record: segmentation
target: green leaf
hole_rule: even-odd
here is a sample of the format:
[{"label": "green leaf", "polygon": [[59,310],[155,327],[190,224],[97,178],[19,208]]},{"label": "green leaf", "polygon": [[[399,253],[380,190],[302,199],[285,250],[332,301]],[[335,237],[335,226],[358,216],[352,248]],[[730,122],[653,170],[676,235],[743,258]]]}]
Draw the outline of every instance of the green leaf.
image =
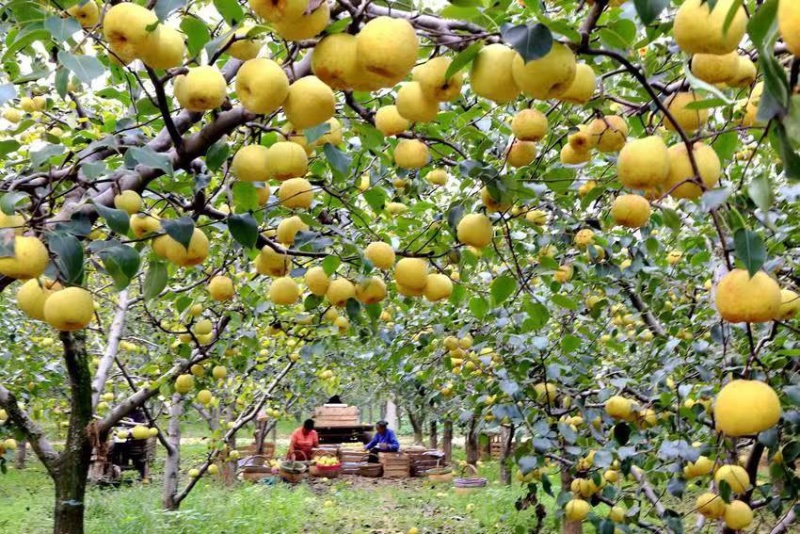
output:
[{"label": "green leaf", "polygon": [[469,303],[469,307],[471,311],[476,318],[480,319],[484,317],[488,311],[490,306],[487,300],[479,296],[475,296],[470,299]]},{"label": "green leaf", "polygon": [[24,200],[29,198],[27,194],[19,191],[13,191],[3,195],[0,199],[0,210],[7,215],[15,215],[17,206]]},{"label": "green leaf", "polygon": [[747,269],[751,277],[755,275],[762,266],[766,260],[766,248],[760,236],[755,232],[744,229],[739,229],[734,235],[734,243],[737,256]]},{"label": "green leaf", "polygon": [[2,84],[0,87],[0,106],[6,102],[16,97],[17,93],[16,89],[14,84]]},{"label": "green leaf", "polygon": [[228,157],[231,148],[225,140],[221,140],[210,146],[205,158],[206,164],[211,171],[215,171],[219,170]]},{"label": "green leaf", "polygon": [[228,217],[228,227],[230,232],[234,239],[245,247],[249,249],[254,247],[258,239],[258,224],[251,214],[247,213],[243,214],[233,214]]},{"label": "green leaf", "polygon": [[760,49],[764,44],[767,37],[771,32],[777,21],[777,12],[779,0],[766,0],[752,15],[747,26],[747,33],[757,49]]},{"label": "green leaf", "polygon": [[168,280],[168,273],[166,265],[162,262],[158,261],[151,261],[149,265],[148,272],[145,278],[144,285],[144,296],[145,300],[150,300],[158,296],[163,291],[167,284]]},{"label": "green leaf", "polygon": [[21,145],[17,140],[10,139],[0,141],[0,157],[6,156],[6,155],[11,153],[17,150]]},{"label": "green leaf", "polygon": [[537,23],[532,25],[518,25],[503,30],[502,35],[503,39],[515,49],[522,57],[526,63],[546,56],[552,48],[553,44],[553,36],[548,27],[541,23]]},{"label": "green leaf", "polygon": [[723,26],[723,35],[726,35],[732,23],[735,18],[737,13],[742,5],[742,0],[733,0],[726,16]]},{"label": "green leaf", "polygon": [[324,135],[330,132],[330,125],[327,121],[308,129],[304,130],[304,135],[308,144],[312,144]]},{"label": "green leaf", "polygon": [[336,147],[330,144],[325,144],[323,151],[332,169],[341,175],[345,175],[352,161],[352,158]]},{"label": "green leaf", "polygon": [[355,320],[359,317],[361,309],[361,305],[359,301],[353,298],[349,298],[345,305],[345,309],[348,316],[351,320]]},{"label": "green leaf", "polygon": [[648,25],[657,19],[661,13],[669,4],[669,0],[634,0],[634,4],[637,14],[644,25]]},{"label": "green leaf", "polygon": [[166,233],[176,241],[188,249],[194,230],[194,222],[188,215],[177,219],[167,220],[162,220],[161,226]]},{"label": "green leaf", "polygon": [[598,31],[598,34],[601,40],[607,47],[619,49],[626,49],[631,47],[635,42],[637,30],[634,22],[626,19],[621,19]]},{"label": "green leaf", "polygon": [[750,197],[756,205],[761,211],[766,213],[771,207],[774,201],[774,195],[771,182],[768,175],[765,174],[753,179],[748,185],[747,190]]},{"label": "green leaf", "polygon": [[104,249],[98,253],[108,274],[112,277],[116,290],[122,290],[128,286],[137,273],[139,268],[141,259],[137,250],[129,246],[119,244]]},{"label": "green leaf", "polygon": [[322,266],[325,273],[329,276],[333,275],[336,271],[341,263],[341,259],[337,256],[330,255],[325,258],[322,262]]},{"label": "green leaf", "polygon": [[236,0],[213,0],[214,5],[227,24],[232,27],[236,26],[241,21],[244,19],[244,12],[242,8]]},{"label": "green leaf", "polygon": [[130,217],[127,212],[119,209],[110,208],[98,203],[94,205],[100,217],[104,219],[108,227],[113,231],[121,235],[127,235],[130,227]]},{"label": "green leaf", "polygon": [[187,47],[188,51],[191,56],[196,56],[210,40],[210,36],[209,29],[203,21],[192,17],[184,17],[180,23],[180,27],[187,37]]},{"label": "green leaf", "polygon": [[793,147],[789,139],[783,124],[777,123],[772,132],[776,140],[774,142],[771,135],[771,142],[777,145],[784,166],[784,170],[786,177],[792,180],[800,180],[800,155]]},{"label": "green leaf", "polygon": [[463,69],[471,63],[477,55],[483,46],[483,42],[478,41],[474,43],[465,49],[461,51],[454,57],[445,74],[445,79],[448,80],[459,71]]},{"label": "green leaf", "polygon": [[105,67],[96,57],[83,55],[77,56],[64,51],[59,51],[57,57],[60,64],[74,73],[77,78],[84,83],[89,84],[96,78],[100,76],[106,72]]},{"label": "green leaf", "polygon": [[81,31],[80,23],[74,18],[70,17],[65,18],[59,17],[50,17],[45,20],[44,25],[57,42],[64,42],[77,32]]},{"label": "green leaf", "polygon": [[60,278],[68,284],[80,284],[83,277],[84,269],[83,265],[84,259],[84,250],[79,240],[72,235],[58,232],[49,233],[48,240],[49,249],[55,254],[55,264],[60,274]]},{"label": "green leaf", "polygon": [[156,169],[160,169],[170,176],[173,172],[172,164],[170,158],[167,154],[160,153],[148,147],[131,147],[126,153],[126,159],[129,155],[135,161],[144,166]]},{"label": "green leaf", "polygon": [[494,304],[497,306],[501,304],[513,294],[517,288],[517,282],[515,278],[509,275],[502,275],[491,282],[490,290]]},{"label": "green leaf", "polygon": [[65,147],[59,144],[51,144],[45,146],[39,150],[30,153],[30,158],[32,166],[38,169],[50,162],[51,158],[63,154]]},{"label": "green leaf", "polygon": [[567,309],[573,310],[577,310],[579,306],[577,302],[561,294],[556,293],[551,296],[551,300],[556,304]]},{"label": "green leaf", "polygon": [[304,300],[304,308],[306,311],[310,311],[318,307],[323,301],[323,297],[312,294],[309,294]]},{"label": "green leaf", "polygon": [[541,329],[546,325],[550,317],[550,312],[546,306],[538,302],[531,302],[529,305],[525,306],[525,310],[529,318],[525,322],[525,328],[534,331]]},{"label": "green leaf", "polygon": [[254,211],[259,208],[258,201],[258,197],[255,185],[253,183],[237,181],[233,185],[232,189],[235,211],[240,212]]},{"label": "green leaf", "polygon": [[674,231],[678,231],[682,225],[680,217],[676,211],[670,208],[663,208],[661,211],[664,224],[669,228]]}]

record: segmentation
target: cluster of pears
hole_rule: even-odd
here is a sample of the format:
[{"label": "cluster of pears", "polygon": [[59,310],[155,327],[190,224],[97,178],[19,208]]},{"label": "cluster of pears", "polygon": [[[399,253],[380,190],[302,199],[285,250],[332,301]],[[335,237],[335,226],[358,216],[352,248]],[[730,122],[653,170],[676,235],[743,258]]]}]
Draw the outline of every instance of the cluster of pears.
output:
[{"label": "cluster of pears", "polygon": [[150,427],[142,425],[137,425],[130,430],[126,430],[122,429],[118,430],[114,433],[114,437],[118,440],[145,440],[158,435],[158,429],[154,427]]},{"label": "cluster of pears", "polygon": [[[44,321],[59,331],[74,331],[82,329],[88,326],[94,318],[95,304],[92,294],[88,291],[80,287],[70,287],[64,288],[61,283],[38,274],[25,282],[17,292],[16,298],[19,308],[32,319]],[[2,258],[0,264],[8,259]]]},{"label": "cluster of pears", "polygon": [[[482,350],[480,356],[475,352],[471,350],[473,343],[473,338],[468,334],[460,338],[453,336],[448,336],[444,338],[443,345],[448,354],[453,374],[459,375],[464,371],[469,371],[472,376],[478,376],[482,374],[483,363],[479,357],[484,356],[490,357],[494,352],[490,347],[485,354]],[[502,361],[501,357],[497,354],[497,358]]]},{"label": "cluster of pears", "polygon": [[[155,13],[147,8],[131,2],[124,2],[112,6],[105,14],[103,20],[103,33],[112,53],[112,60],[125,65],[136,59],[140,59],[147,66],[154,69],[168,69],[182,65],[186,49],[183,36],[178,30],[160,23]],[[74,15],[84,27],[91,26],[94,15],[92,6],[94,2],[90,0],[84,10],[76,10]]]},{"label": "cluster of pears", "polygon": [[800,314],[800,294],[788,288],[781,289],[777,281],[764,271],[758,271],[752,277],[746,269],[734,269],[721,278],[717,286],[715,296],[715,303],[720,316],[728,322],[737,323],[743,322],[750,323],[770,322],[777,320],[784,321],[792,319]]}]

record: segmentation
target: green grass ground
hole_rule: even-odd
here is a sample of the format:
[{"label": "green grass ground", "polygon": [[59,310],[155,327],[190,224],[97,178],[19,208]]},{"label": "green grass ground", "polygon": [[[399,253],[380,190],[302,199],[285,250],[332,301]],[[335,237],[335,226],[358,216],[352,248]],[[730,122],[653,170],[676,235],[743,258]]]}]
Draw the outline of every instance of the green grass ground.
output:
[{"label": "green grass ground", "polygon": [[[160,479],[157,472],[150,485],[135,484],[117,489],[90,489],[87,501],[87,529],[89,533],[228,533],[398,533],[416,526],[422,532],[472,533],[477,532],[515,532],[518,526],[527,532],[534,523],[531,511],[516,512],[513,504],[522,492],[518,485],[507,487],[498,484],[497,463],[487,463],[481,473],[490,480],[489,487],[479,493],[463,496],[446,487],[433,486],[422,479],[392,480],[344,477],[326,482],[304,483],[294,487],[282,483],[272,487],[240,483],[230,489],[209,478],[200,482],[177,512],[163,512],[160,506]],[[0,533],[47,533],[51,527],[52,490],[49,479],[40,465],[35,464],[24,471],[9,470],[8,474],[0,477]],[[187,469],[204,455],[205,447],[202,443],[182,446],[183,466]],[[543,503],[552,511],[553,501]]]}]

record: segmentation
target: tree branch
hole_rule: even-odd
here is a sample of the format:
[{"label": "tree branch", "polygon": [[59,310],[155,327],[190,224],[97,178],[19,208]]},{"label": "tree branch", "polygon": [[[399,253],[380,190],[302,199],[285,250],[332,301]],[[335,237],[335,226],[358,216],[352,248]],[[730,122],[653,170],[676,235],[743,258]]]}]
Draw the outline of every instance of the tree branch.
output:
[{"label": "tree branch", "polygon": [[8,390],[4,386],[0,385],[0,405],[8,413],[11,423],[22,432],[26,439],[31,445],[40,461],[44,464],[49,473],[54,476],[59,456],[49,441],[45,436],[43,431],[40,426],[29,417],[27,413],[20,409],[16,397]]},{"label": "tree branch", "polygon": [[96,408],[105,386],[110,368],[118,351],[119,343],[123,333],[128,305],[128,290],[126,289],[118,293],[118,301],[117,308],[108,333],[106,348],[98,366],[95,376],[92,383],[92,407]]}]

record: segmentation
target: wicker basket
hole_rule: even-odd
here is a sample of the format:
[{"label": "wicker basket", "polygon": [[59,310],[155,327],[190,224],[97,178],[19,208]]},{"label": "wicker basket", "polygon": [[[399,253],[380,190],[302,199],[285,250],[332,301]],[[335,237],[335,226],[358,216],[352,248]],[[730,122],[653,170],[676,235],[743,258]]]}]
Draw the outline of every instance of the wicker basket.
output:
[{"label": "wicker basket", "polygon": [[300,482],[305,476],[308,470],[307,463],[296,460],[297,455],[299,451],[296,451],[289,456],[288,459],[281,462],[279,472],[280,477],[285,481],[294,484]]},{"label": "wicker basket", "polygon": [[451,468],[447,467],[438,467],[436,468],[430,469],[425,473],[429,481],[436,484],[441,483],[449,483],[453,481],[453,473]]},{"label": "wicker basket", "polygon": [[250,482],[257,482],[265,478],[272,476],[272,467],[258,466],[253,465],[251,466],[246,466],[242,468],[241,472],[243,480]]},{"label": "wicker basket", "polygon": [[[474,466],[467,464],[461,471],[461,476],[454,479],[454,489],[457,494],[468,494],[485,488],[488,482],[486,478],[478,477],[478,471]],[[476,476],[469,477],[465,476],[468,469]]]},{"label": "wicker basket", "polygon": [[379,463],[373,463],[363,462],[359,464],[358,473],[360,476],[367,477],[377,478],[382,476],[383,472],[383,466]]}]

